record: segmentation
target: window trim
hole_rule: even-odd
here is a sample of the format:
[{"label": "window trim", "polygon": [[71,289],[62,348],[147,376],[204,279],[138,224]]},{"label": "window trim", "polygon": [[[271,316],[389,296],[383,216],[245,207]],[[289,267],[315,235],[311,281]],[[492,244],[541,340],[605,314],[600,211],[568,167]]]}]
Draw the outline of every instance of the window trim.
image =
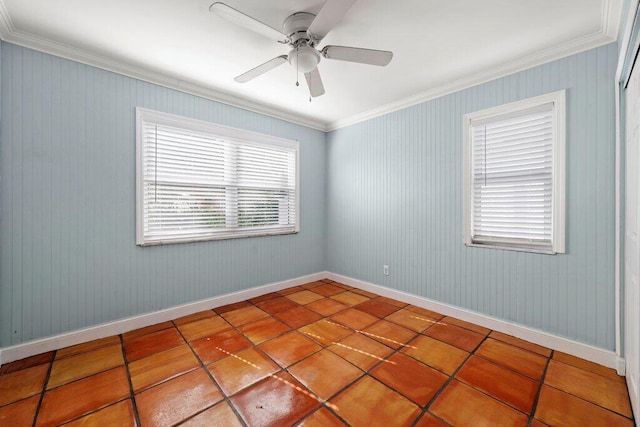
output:
[{"label": "window trim", "polygon": [[[244,238],[285,235],[299,233],[300,229],[300,163],[299,142],[256,132],[231,127],[209,122],[148,109],[136,106],[136,242],[137,246],[155,246],[159,245]],[[248,142],[290,148],[295,151],[295,222],[293,230],[258,233],[241,233],[243,232],[209,234],[197,237],[172,238],[149,241],[144,238],[144,188],[143,121],[151,121],[201,132],[207,132],[227,141]]]},{"label": "window trim", "polygon": [[[466,114],[463,121],[463,188],[464,244],[470,247],[479,247],[549,254],[565,253],[565,247],[566,165],[566,89]],[[508,114],[513,114],[549,103],[554,103],[552,129],[553,135],[552,150],[553,154],[552,179],[552,213],[551,218],[552,228],[551,237],[552,241],[551,246],[540,247],[536,246],[497,240],[493,243],[486,243],[474,242],[472,238],[472,207],[473,189],[471,167],[472,169],[472,123]]]}]

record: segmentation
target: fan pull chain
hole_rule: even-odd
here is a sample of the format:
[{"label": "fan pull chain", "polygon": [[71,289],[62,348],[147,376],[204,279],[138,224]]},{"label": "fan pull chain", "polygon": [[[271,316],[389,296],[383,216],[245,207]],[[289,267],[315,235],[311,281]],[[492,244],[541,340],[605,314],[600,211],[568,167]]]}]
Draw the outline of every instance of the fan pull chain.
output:
[{"label": "fan pull chain", "polygon": [[299,47],[296,47],[296,86],[299,87],[299,56],[298,58]]}]

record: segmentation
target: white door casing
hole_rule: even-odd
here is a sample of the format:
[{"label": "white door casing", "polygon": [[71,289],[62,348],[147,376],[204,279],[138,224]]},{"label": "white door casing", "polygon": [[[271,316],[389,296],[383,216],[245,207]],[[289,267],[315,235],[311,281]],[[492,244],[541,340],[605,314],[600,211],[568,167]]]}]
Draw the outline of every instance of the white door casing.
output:
[{"label": "white door casing", "polygon": [[624,260],[625,306],[625,346],[626,378],[633,410],[637,419],[640,414],[640,285],[640,185],[639,181],[640,151],[640,64],[632,72],[625,93],[625,195]]}]

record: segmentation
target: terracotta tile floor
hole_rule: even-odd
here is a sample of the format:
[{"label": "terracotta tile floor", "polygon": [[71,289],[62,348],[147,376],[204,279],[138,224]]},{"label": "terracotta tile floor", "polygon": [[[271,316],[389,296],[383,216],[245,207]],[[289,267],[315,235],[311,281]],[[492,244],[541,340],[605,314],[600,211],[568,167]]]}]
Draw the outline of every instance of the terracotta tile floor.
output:
[{"label": "terracotta tile floor", "polygon": [[13,362],[0,367],[0,426],[94,425],[99,426],[183,426],[342,426],[443,426],[448,425],[491,426],[598,425],[633,426],[633,422],[625,381],[610,369],[453,318],[376,295],[326,279],[156,325]]}]

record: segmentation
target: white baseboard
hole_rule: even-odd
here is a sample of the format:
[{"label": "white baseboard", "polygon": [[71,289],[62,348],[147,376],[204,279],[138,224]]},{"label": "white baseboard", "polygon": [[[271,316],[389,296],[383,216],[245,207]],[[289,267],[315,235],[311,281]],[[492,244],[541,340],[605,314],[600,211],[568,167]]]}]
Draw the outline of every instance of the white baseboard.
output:
[{"label": "white baseboard", "polygon": [[272,292],[323,279],[330,275],[325,272],[320,272],[284,281],[269,284],[177,306],[150,313],[143,314],[40,339],[0,349],[0,365],[50,351],[110,336],[124,333],[129,331],[174,319],[202,311],[249,299]]},{"label": "white baseboard", "polygon": [[616,370],[620,376],[624,376],[624,361],[615,352],[596,347],[519,324],[433,300],[341,275],[328,272],[328,278],[335,281],[364,290],[434,311],[444,315],[453,317],[522,339],[548,348],[570,354]]}]

